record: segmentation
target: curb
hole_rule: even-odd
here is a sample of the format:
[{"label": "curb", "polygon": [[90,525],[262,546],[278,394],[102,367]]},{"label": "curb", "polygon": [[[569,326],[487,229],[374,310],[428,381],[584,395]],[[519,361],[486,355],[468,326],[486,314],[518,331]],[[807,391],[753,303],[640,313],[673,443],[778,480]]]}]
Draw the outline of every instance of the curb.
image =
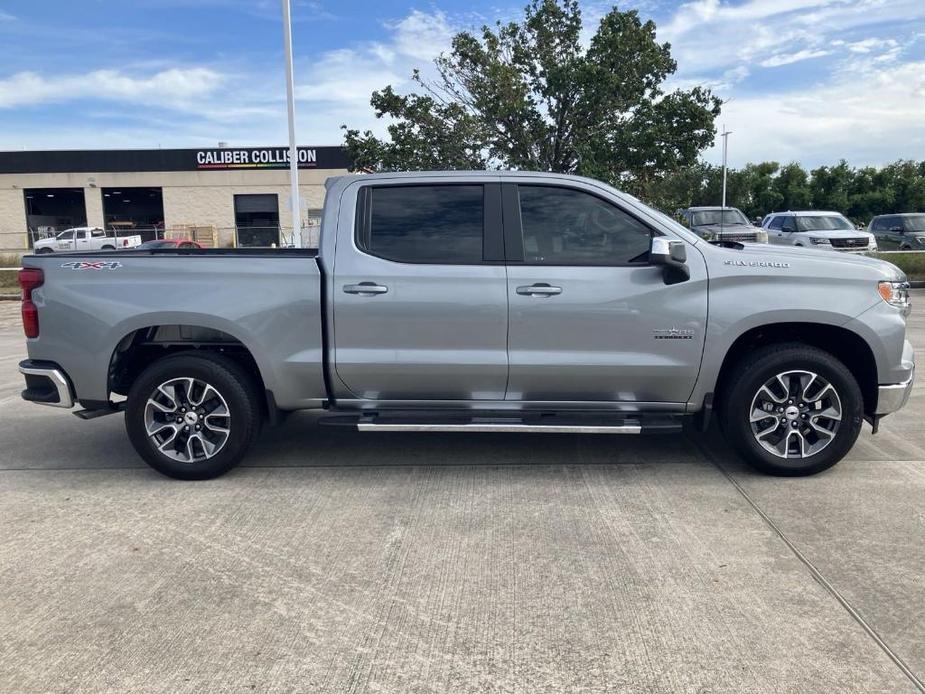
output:
[{"label": "curb", "polygon": [[0,294],[0,301],[18,301],[21,299],[21,295],[17,293],[18,294]]},{"label": "curb", "polygon": [[921,289],[925,288],[925,280],[917,280],[915,281],[910,281],[910,287],[914,289]]}]

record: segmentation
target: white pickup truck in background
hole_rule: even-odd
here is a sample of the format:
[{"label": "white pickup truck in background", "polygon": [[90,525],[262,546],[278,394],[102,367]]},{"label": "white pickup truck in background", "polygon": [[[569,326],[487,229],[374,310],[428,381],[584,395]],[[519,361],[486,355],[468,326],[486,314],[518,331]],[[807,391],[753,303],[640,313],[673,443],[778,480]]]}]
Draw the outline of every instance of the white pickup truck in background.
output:
[{"label": "white pickup truck in background", "polygon": [[116,236],[114,232],[107,232],[101,228],[87,227],[77,227],[64,230],[50,238],[37,240],[34,244],[34,250],[36,254],[45,254],[60,251],[112,250],[137,247],[142,243],[141,235],[121,236]]}]

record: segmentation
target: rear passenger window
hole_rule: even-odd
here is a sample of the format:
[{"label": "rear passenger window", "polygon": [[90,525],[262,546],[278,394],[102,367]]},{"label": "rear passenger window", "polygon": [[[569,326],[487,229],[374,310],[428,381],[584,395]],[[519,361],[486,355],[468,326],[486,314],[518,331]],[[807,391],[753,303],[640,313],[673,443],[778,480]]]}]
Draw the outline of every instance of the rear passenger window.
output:
[{"label": "rear passenger window", "polygon": [[359,225],[358,245],[366,252],[379,257],[400,262],[439,264],[481,264],[483,256],[484,194],[482,185],[413,185],[409,186],[386,186],[369,188],[365,222]]},{"label": "rear passenger window", "polygon": [[530,264],[567,265],[621,265],[636,262],[646,262],[650,248],[651,232],[649,228],[611,203],[583,191],[561,187],[519,185],[519,191],[524,250],[524,262]]}]

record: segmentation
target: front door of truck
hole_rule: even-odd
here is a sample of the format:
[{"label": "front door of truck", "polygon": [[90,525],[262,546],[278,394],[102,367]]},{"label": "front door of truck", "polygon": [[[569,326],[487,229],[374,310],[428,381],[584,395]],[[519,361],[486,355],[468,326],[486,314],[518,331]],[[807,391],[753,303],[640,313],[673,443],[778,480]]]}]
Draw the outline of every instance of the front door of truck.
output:
[{"label": "front door of truck", "polygon": [[449,184],[444,176],[433,183],[388,185],[384,183],[359,187],[356,218],[345,223],[351,228],[345,234],[339,224],[333,282],[334,370],[343,387],[340,396],[374,400],[503,400],[507,378],[507,288],[501,232],[500,183],[486,183],[484,177],[467,180],[456,178]]},{"label": "front door of truck", "polygon": [[596,187],[533,185],[504,184],[504,224],[508,250],[508,299],[510,304],[508,400],[534,401],[608,401],[626,403],[686,402],[694,387],[701,360],[707,310],[707,275],[702,255],[688,245],[689,280],[666,285],[662,268],[647,263],[651,235],[657,232],[631,210]]}]

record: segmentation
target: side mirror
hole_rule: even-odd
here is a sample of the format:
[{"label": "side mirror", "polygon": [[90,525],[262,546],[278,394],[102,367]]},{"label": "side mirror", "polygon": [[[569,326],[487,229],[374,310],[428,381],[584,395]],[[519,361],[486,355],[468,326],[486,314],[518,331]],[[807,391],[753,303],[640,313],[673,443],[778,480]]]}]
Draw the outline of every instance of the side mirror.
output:
[{"label": "side mirror", "polygon": [[664,237],[653,237],[651,241],[649,259],[650,265],[662,266],[665,284],[673,284],[685,281],[690,278],[690,271],[686,263],[686,246],[682,241],[670,240]]}]

